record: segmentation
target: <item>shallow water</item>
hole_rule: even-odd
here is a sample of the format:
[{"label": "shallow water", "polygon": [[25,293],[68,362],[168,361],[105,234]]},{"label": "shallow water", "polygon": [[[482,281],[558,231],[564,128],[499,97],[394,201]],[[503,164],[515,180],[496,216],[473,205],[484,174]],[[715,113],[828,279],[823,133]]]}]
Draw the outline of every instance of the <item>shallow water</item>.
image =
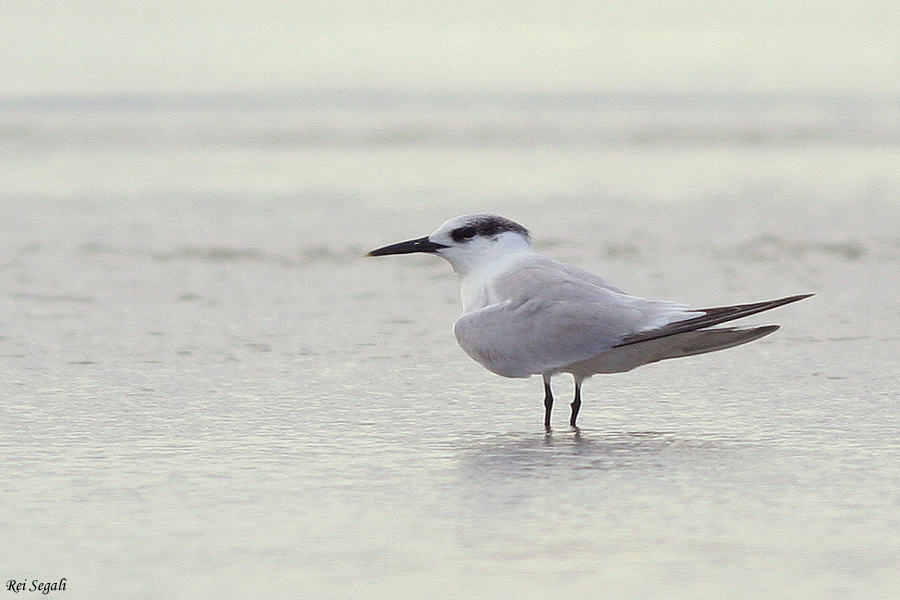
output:
[{"label": "shallow water", "polygon": [[[373,94],[350,104],[300,97],[189,99],[167,106],[153,101],[4,104],[0,253],[0,452],[6,477],[0,491],[3,579],[68,580],[65,597],[82,598],[494,598],[892,598],[900,594],[900,312],[900,193],[896,105],[865,105],[834,112],[806,99],[744,99],[529,97],[422,98]],[[498,211],[529,226],[541,252],[605,275],[633,293],[707,306],[815,291],[817,297],[754,319],[782,324],[782,331],[746,347],[587,381],[579,434],[565,428],[566,402],[558,402],[552,435],[543,433],[540,381],[504,380],[485,371],[456,348],[451,329],[460,307],[449,266],[431,257],[362,258],[371,247],[429,233],[445,219],[470,210]],[[571,383],[559,378],[559,396],[571,393]],[[756,125],[743,118],[751,106],[758,111]]]}]

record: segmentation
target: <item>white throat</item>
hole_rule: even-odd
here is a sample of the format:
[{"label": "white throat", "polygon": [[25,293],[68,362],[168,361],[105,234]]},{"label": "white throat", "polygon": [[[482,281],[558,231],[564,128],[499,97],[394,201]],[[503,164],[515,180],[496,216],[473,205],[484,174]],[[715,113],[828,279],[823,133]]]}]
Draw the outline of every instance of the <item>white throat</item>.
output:
[{"label": "white throat", "polygon": [[464,312],[470,312],[503,301],[498,295],[494,285],[495,280],[504,273],[516,268],[517,263],[534,252],[527,240],[516,234],[503,234],[497,241],[487,242],[491,245],[468,249],[472,251],[466,252],[452,253],[452,256],[445,256],[459,275],[461,296]]}]

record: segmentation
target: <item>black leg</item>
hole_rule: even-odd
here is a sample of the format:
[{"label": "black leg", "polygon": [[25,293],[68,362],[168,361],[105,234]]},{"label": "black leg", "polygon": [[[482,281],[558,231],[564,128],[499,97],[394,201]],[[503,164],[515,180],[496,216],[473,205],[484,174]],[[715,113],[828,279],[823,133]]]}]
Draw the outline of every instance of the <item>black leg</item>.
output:
[{"label": "black leg", "polygon": [[571,404],[571,409],[570,426],[577,429],[576,420],[581,407],[581,380],[575,378],[575,394],[573,402]]},{"label": "black leg", "polygon": [[554,399],[553,398],[550,382],[550,376],[543,376],[545,394],[544,403],[545,411],[544,422],[545,428],[548,432],[551,428],[550,425],[551,413]]}]

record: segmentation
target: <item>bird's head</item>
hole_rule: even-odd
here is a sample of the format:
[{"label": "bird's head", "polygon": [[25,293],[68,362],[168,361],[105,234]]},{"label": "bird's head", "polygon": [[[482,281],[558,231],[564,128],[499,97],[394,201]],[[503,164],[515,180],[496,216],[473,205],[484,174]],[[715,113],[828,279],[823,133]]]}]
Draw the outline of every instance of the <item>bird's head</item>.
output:
[{"label": "bird's head", "polygon": [[447,221],[433,233],[425,237],[389,245],[369,252],[367,256],[377,256],[423,252],[436,254],[450,262],[456,272],[464,274],[516,252],[530,251],[530,235],[527,229],[518,223],[497,215],[480,213],[460,216]]}]

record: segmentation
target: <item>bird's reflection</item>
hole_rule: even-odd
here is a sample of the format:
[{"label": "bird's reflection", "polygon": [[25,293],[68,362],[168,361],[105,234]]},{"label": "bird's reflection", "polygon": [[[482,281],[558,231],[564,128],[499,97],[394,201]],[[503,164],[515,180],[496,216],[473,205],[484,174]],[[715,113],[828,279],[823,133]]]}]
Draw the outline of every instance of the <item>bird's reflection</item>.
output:
[{"label": "bird's reflection", "polygon": [[720,438],[687,437],[676,433],[652,431],[611,433],[576,429],[562,432],[551,431],[541,435],[521,435],[511,434],[473,441],[471,449],[464,461],[463,470],[471,477],[490,475],[506,477],[540,477],[578,470],[601,470],[657,465],[667,453],[691,450],[704,450],[726,442]]}]

